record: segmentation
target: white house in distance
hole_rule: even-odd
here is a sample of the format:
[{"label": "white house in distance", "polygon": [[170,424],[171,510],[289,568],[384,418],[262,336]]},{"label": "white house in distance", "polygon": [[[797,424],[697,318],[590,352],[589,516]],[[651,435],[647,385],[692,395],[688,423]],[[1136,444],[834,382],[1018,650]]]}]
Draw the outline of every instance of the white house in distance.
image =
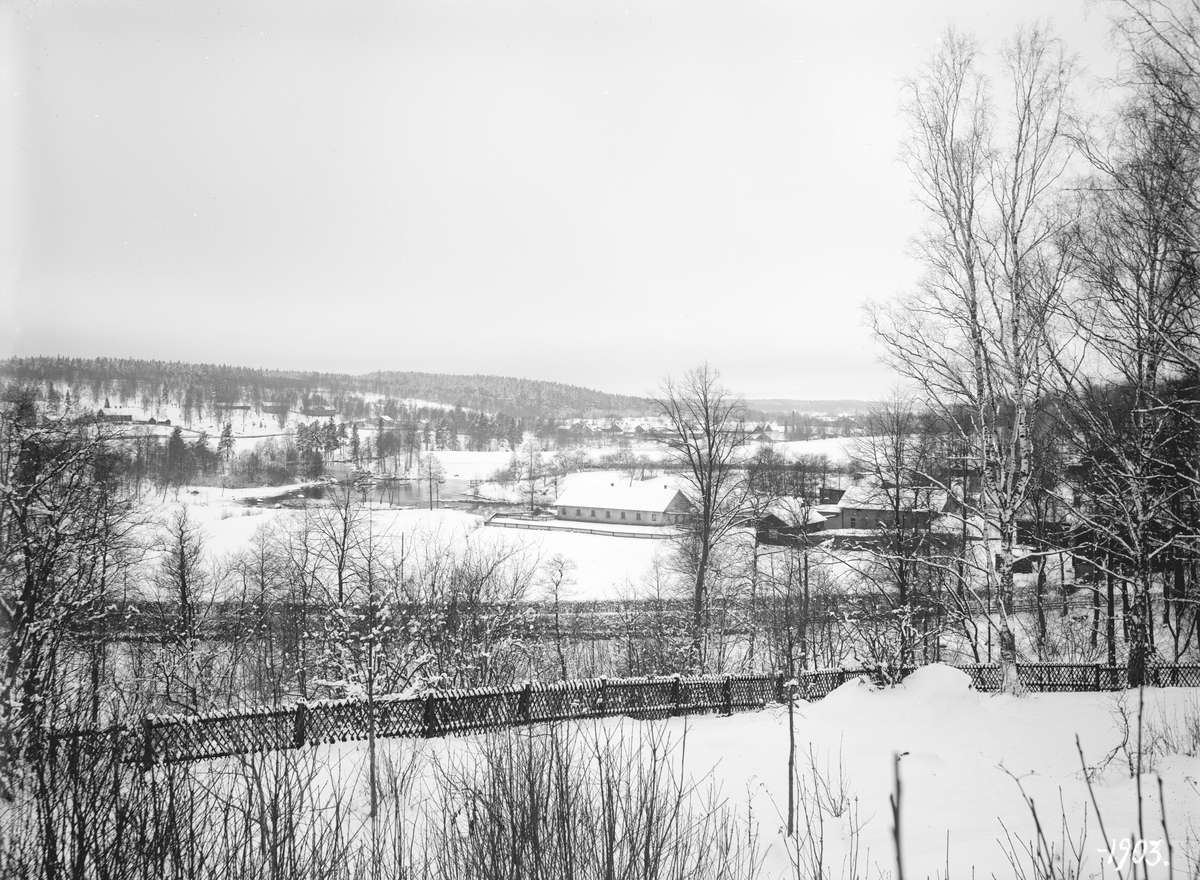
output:
[{"label": "white house in distance", "polygon": [[692,508],[683,492],[660,478],[632,483],[617,481],[599,485],[587,484],[567,488],[556,500],[557,519],[562,520],[612,525],[657,526],[681,524]]}]

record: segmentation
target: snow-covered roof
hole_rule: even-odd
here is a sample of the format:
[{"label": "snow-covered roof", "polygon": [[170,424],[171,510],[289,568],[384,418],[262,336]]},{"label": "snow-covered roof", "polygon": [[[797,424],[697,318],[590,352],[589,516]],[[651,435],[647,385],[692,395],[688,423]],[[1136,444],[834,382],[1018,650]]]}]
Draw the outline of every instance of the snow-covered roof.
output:
[{"label": "snow-covered roof", "polygon": [[790,526],[802,524],[812,525],[824,523],[827,517],[814,507],[808,506],[802,502],[797,502],[790,499],[780,499],[768,506],[767,512],[774,515]]},{"label": "snow-covered roof", "polygon": [[678,488],[660,479],[636,481],[631,485],[626,481],[619,480],[605,485],[584,485],[568,488],[557,498],[555,505],[561,507],[596,508],[659,512],[665,511],[678,495],[682,494]]},{"label": "snow-covered roof", "polygon": [[[897,489],[885,489],[874,481],[868,480],[849,487],[839,501],[838,506],[842,509],[891,509]],[[939,511],[945,510],[947,500],[947,492],[939,489],[927,489],[901,488],[899,494],[900,508],[906,510],[917,509]]]}]

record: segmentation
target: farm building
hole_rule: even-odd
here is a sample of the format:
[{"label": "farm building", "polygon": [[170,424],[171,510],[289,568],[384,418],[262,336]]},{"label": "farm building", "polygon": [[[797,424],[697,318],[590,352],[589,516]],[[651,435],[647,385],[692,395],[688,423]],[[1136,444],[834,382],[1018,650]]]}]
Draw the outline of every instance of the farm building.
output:
[{"label": "farm building", "polygon": [[945,491],[926,487],[896,487],[868,478],[848,488],[838,502],[839,516],[828,521],[827,528],[854,529],[870,529],[894,524],[898,504],[902,528],[925,527],[952,503]]},{"label": "farm building", "polygon": [[555,502],[558,520],[599,522],[610,525],[616,524],[654,526],[681,524],[693,507],[683,492],[659,479],[631,483],[615,482],[600,486],[582,486],[567,489]]},{"label": "farm building", "polygon": [[782,546],[803,544],[807,535],[821,531],[825,528],[828,517],[815,508],[810,508],[803,505],[794,508],[784,504],[776,504],[758,514],[746,516],[741,524],[754,528],[756,543],[763,545]]},{"label": "farm building", "polygon": [[111,411],[107,413],[103,410],[97,410],[97,421],[113,423],[131,423],[133,420],[133,414],[126,412],[113,412]]}]

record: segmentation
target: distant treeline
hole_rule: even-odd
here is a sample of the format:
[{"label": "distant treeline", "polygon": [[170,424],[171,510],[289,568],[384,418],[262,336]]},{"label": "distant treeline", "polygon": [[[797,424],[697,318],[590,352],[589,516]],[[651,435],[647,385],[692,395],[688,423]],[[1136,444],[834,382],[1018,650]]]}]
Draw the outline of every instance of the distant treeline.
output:
[{"label": "distant treeline", "polygon": [[812,400],[779,398],[775,399],[746,399],[745,404],[749,417],[767,420],[789,420],[794,415],[818,414],[831,415],[865,415],[878,406],[878,401],[869,401],[854,399],[834,399]]},{"label": "distant treeline", "polygon": [[103,358],[94,359],[38,356],[0,360],[0,377],[24,386],[40,385],[46,394],[69,392],[75,401],[83,397],[115,407],[140,406],[148,410],[166,402],[200,413],[231,405],[249,405],[257,411],[264,405],[282,405],[298,411],[311,407],[329,407],[348,420],[373,418],[383,414],[380,398],[401,401],[417,399],[454,407],[524,418],[584,418],[614,415],[645,415],[653,412],[653,405],[648,399],[607,393],[561,383],[487,375],[463,375],[390,371],[357,375],[131,359]]}]

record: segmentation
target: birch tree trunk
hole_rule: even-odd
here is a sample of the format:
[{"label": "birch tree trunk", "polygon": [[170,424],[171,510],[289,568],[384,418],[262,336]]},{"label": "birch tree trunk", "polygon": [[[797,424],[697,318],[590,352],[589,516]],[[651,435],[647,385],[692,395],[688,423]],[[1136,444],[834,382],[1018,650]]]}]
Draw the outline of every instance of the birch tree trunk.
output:
[{"label": "birch tree trunk", "polygon": [[970,452],[981,489],[971,514],[980,517],[997,540],[998,553],[973,575],[976,580],[994,575],[1000,602],[999,626],[1003,664],[1015,663],[1015,636],[1010,626],[1017,517],[1036,490],[1031,464],[1043,412],[1054,375],[1046,353],[1070,267],[1057,244],[1070,220],[1059,192],[1073,150],[1065,132],[1073,68],[1060,42],[1043,26],[1020,30],[1001,47],[1002,85],[993,90],[981,72],[982,50],[972,38],[950,29],[924,71],[906,83],[903,111],[910,129],[904,152],[929,227],[916,244],[927,273],[918,287],[891,304],[870,306],[870,318],[892,366],[912,384]]}]

